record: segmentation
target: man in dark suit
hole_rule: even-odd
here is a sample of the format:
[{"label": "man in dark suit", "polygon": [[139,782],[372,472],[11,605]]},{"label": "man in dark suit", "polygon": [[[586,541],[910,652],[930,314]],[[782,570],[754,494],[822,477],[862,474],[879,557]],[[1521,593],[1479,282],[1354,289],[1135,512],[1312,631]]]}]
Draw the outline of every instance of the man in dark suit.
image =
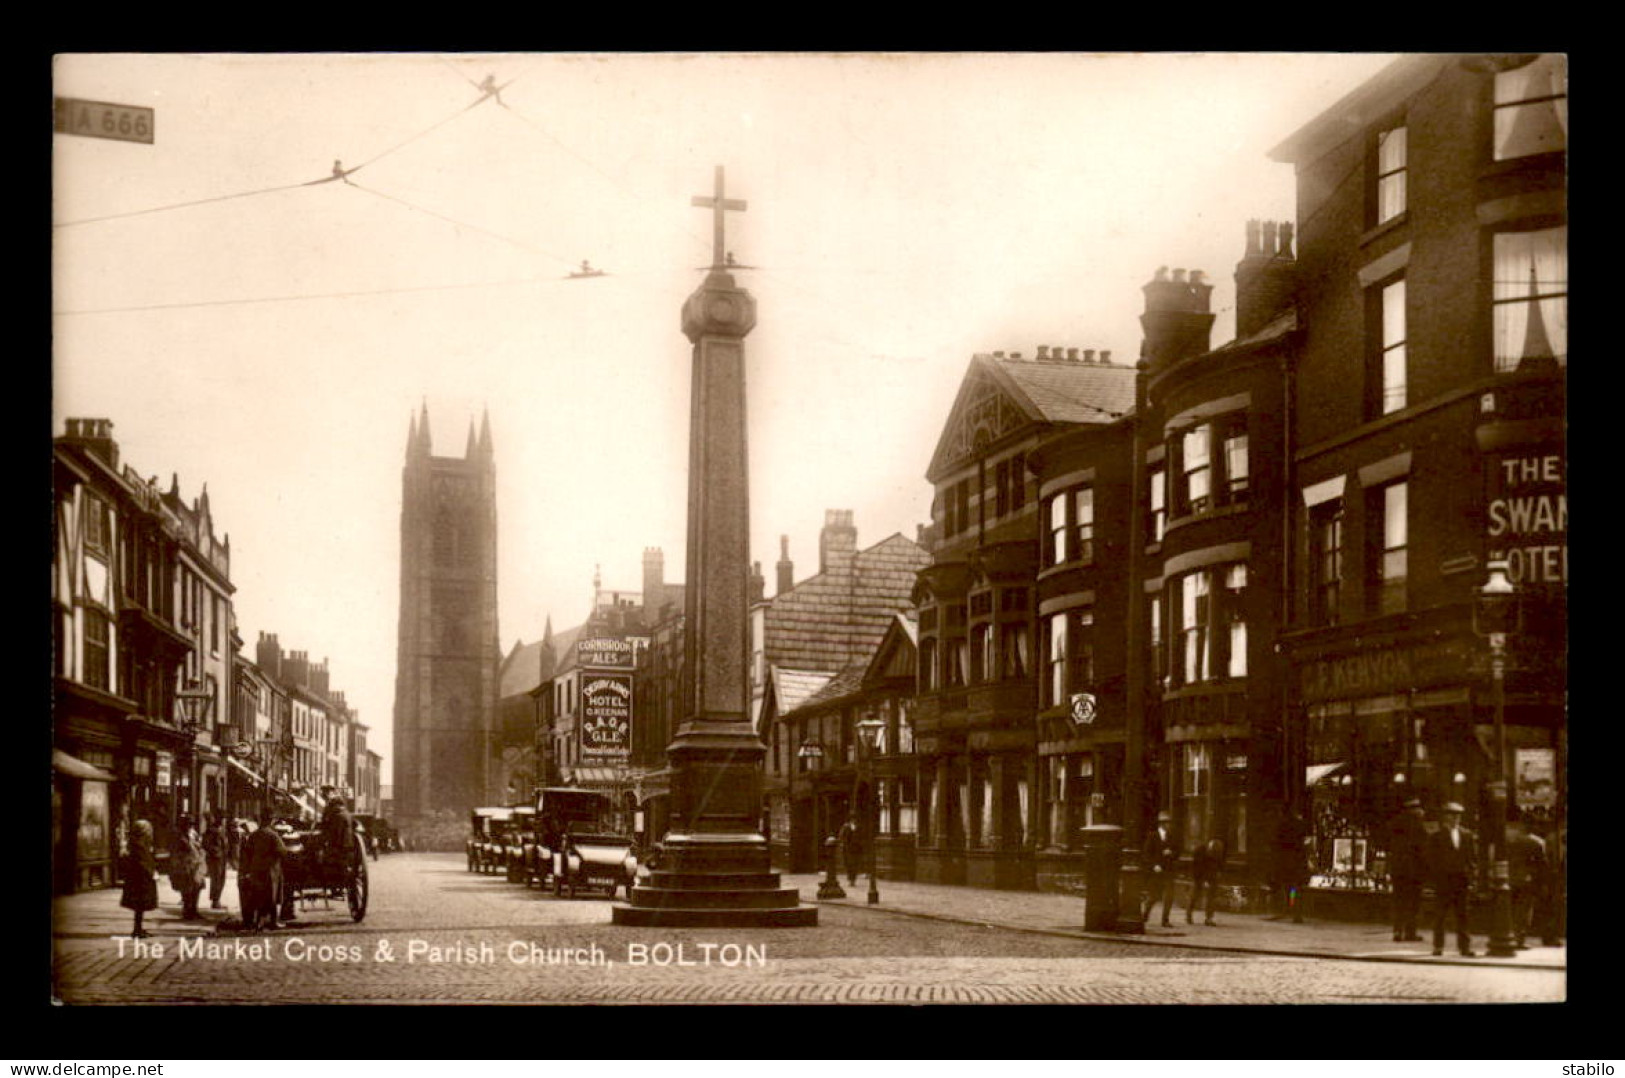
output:
[{"label": "man in dark suit", "polygon": [[1226,842],[1215,836],[1199,846],[1193,856],[1192,873],[1192,888],[1186,913],[1186,923],[1193,923],[1194,912],[1202,900],[1205,892],[1206,903],[1204,924],[1210,926],[1217,924],[1214,918],[1217,900],[1218,878],[1226,857]]},{"label": "man in dark suit", "polygon": [[1158,814],[1156,826],[1148,837],[1144,850],[1144,870],[1147,876],[1147,902],[1145,914],[1147,922],[1158,901],[1162,903],[1161,925],[1171,926],[1170,915],[1174,892],[1174,875],[1179,855],[1171,830],[1172,816],[1164,810]]},{"label": "man in dark suit", "polygon": [[1427,833],[1420,800],[1410,797],[1393,823],[1389,838],[1389,860],[1393,902],[1393,941],[1413,942],[1422,940],[1418,928],[1423,884],[1427,868]]},{"label": "man in dark suit", "polygon": [[1436,897],[1433,943],[1433,955],[1443,955],[1447,915],[1454,918],[1460,955],[1474,957],[1467,919],[1469,894],[1475,871],[1475,835],[1461,825],[1462,805],[1450,801],[1441,808],[1441,827],[1429,837],[1427,848]]}]

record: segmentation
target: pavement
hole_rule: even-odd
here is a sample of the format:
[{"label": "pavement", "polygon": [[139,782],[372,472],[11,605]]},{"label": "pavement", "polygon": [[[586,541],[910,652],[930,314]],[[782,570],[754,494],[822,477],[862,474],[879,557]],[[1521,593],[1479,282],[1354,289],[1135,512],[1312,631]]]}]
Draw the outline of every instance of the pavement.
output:
[{"label": "pavement", "polygon": [[[1170,928],[1149,922],[1143,935],[1084,930],[1084,899],[1074,895],[1011,891],[879,879],[879,904],[867,904],[868,879],[860,874],[856,886],[849,886],[844,875],[839,882],[847,897],[817,900],[819,904],[840,905],[920,918],[1060,936],[1165,947],[1363,961],[1566,970],[1566,945],[1551,947],[1536,945],[1505,958],[1486,955],[1487,938],[1475,935],[1473,945],[1477,958],[1456,954],[1452,933],[1443,956],[1432,955],[1430,921],[1421,928],[1422,943],[1393,942],[1391,925],[1315,920],[1296,923],[1263,915],[1219,912],[1214,926],[1204,925],[1199,911],[1193,924],[1185,923],[1185,909],[1176,905]],[[821,876],[814,874],[784,875],[784,885],[798,887],[804,902],[814,902]]]},{"label": "pavement", "polygon": [[[1218,913],[1215,926],[1184,923],[1184,909],[1176,907],[1170,928],[1151,922],[1141,935],[1084,930],[1084,899],[1071,895],[939,885],[881,879],[878,884],[880,903],[872,906],[867,903],[868,880],[860,876],[856,887],[841,880],[846,898],[816,900],[820,876],[813,874],[783,875],[783,885],[798,888],[804,902],[835,905],[893,915],[1056,936],[1159,947],[1364,961],[1566,970],[1566,946],[1533,946],[1508,958],[1485,955],[1487,939],[1475,935],[1473,945],[1480,956],[1468,959],[1449,949],[1440,958],[1431,954],[1431,927],[1423,927],[1423,943],[1394,943],[1389,925],[1312,920],[1299,924],[1256,914]],[[59,897],[52,902],[53,936],[64,939],[129,937],[133,914],[119,905],[120,890],[112,888]],[[222,897],[228,909],[210,910],[205,892],[197,920],[181,920],[179,898],[165,880],[159,880],[160,908],[147,913],[143,925],[154,938],[213,936],[238,924],[236,873],[230,874]]]}]

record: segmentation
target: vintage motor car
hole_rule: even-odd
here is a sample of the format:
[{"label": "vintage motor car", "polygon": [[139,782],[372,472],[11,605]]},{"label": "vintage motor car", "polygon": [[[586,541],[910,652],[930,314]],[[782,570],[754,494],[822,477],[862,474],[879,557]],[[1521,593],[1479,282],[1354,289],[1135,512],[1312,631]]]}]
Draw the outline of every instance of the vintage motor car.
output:
[{"label": "vintage motor car", "polygon": [[602,791],[572,787],[545,787],[538,791],[534,821],[536,842],[530,853],[525,882],[546,889],[556,885],[555,854],[562,850],[565,836],[572,829],[585,833],[606,833],[615,830],[600,822],[606,819],[610,809],[610,800]]},{"label": "vintage motor car", "polygon": [[536,809],[531,805],[512,806],[512,815],[507,828],[503,862],[508,882],[518,883],[527,882],[527,864],[536,844]]},{"label": "vintage motor car", "polygon": [[466,843],[467,859],[467,870],[471,872],[486,872],[487,847],[491,844],[495,822],[508,820],[512,811],[506,807],[481,807],[472,809],[470,813],[470,835]]},{"label": "vintage motor car", "polygon": [[617,890],[624,887],[628,900],[638,878],[638,861],[631,836],[599,834],[569,830],[553,855],[553,883],[555,896],[574,898],[578,890],[605,889],[612,899]]}]

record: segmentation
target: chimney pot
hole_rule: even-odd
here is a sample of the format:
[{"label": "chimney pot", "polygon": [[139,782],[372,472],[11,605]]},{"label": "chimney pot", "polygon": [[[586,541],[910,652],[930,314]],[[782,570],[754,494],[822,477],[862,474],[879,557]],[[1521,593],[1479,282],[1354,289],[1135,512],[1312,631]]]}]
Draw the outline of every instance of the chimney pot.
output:
[{"label": "chimney pot", "polygon": [[1172,271],[1172,280],[1176,283],[1182,283],[1186,282],[1186,270],[1182,268],[1177,268]]},{"label": "chimney pot", "polygon": [[1096,353],[1094,349],[1085,349],[1083,352],[1083,362],[1087,364],[1094,364]]},{"label": "chimney pot", "polygon": [[1067,348],[1067,357],[1066,357],[1069,362],[1077,362],[1079,358],[1079,348]]},{"label": "chimney pot", "polygon": [[1267,256],[1275,256],[1277,248],[1278,223],[1274,221],[1264,221],[1262,225],[1262,253]]},{"label": "chimney pot", "polygon": [[1000,359],[1005,358],[1005,351],[999,350],[993,353],[994,358]]},{"label": "chimney pot", "polygon": [[1246,256],[1257,255],[1261,253],[1260,233],[1260,221],[1256,219],[1251,219],[1246,222],[1245,234]]},{"label": "chimney pot", "polygon": [[1043,360],[1048,358],[1049,347],[1045,345],[1039,345],[1037,348],[1037,359]]},{"label": "chimney pot", "polygon": [[1022,359],[1022,355],[1019,351],[1010,353],[1010,358],[1016,360]]},{"label": "chimney pot", "polygon": [[1100,363],[1109,365],[1111,362],[1111,350],[1102,350],[1100,353]]},{"label": "chimney pot", "polygon": [[1294,258],[1292,247],[1295,228],[1293,221],[1280,222],[1279,231],[1279,238],[1277,256],[1283,258]]}]

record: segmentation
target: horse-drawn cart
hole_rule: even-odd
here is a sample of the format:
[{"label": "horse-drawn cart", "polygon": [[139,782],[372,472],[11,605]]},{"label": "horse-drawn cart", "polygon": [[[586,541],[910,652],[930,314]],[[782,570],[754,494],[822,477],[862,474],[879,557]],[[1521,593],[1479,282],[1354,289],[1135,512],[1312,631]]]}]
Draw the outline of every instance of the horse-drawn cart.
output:
[{"label": "horse-drawn cart", "polygon": [[284,921],[294,920],[296,903],[304,910],[313,910],[318,902],[328,909],[335,900],[344,901],[353,922],[361,922],[367,910],[369,891],[365,842],[360,833],[351,833],[348,848],[337,851],[327,849],[321,831],[285,831],[281,834],[287,851],[283,860],[283,897],[281,917]]}]

